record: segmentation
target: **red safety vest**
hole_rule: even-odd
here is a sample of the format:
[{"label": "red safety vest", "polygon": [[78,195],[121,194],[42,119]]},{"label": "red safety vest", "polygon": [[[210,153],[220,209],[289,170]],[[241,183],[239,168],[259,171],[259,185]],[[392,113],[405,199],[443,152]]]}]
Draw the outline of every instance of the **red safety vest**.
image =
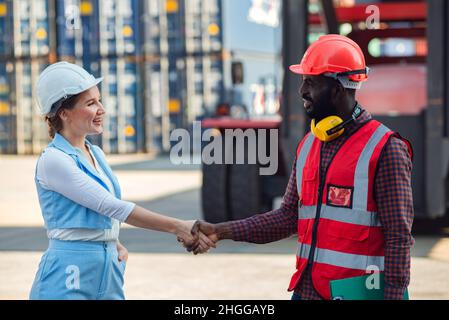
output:
[{"label": "red safety vest", "polygon": [[309,133],[298,145],[296,171],[299,200],[298,209],[298,248],[296,260],[296,271],[291,279],[289,290],[294,289],[306,267],[310,264],[313,288],[325,299],[330,299],[330,281],[369,274],[376,270],[380,272],[384,271],[384,237],[377,212],[377,207],[373,194],[374,179],[380,154],[390,137],[394,135],[406,142],[411,156],[411,148],[408,141],[374,119],[366,123],[350,136],[337,152],[327,169],[324,181],[320,181],[320,153],[322,142]]}]

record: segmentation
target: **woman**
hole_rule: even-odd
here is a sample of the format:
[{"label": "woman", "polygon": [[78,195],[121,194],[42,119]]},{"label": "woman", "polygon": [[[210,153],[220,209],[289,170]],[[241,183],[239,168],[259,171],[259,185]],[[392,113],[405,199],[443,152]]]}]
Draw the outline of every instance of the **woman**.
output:
[{"label": "woman", "polygon": [[30,294],[30,299],[124,299],[123,286],[123,276],[128,255],[126,248],[119,241],[119,230],[121,221],[137,227],[172,233],[191,251],[200,246],[206,248],[215,245],[210,240],[198,231],[198,224],[193,221],[183,221],[155,213],[138,206],[133,203],[121,200],[121,193],[119,183],[106,162],[104,154],[100,148],[91,144],[85,137],[90,134],[101,134],[103,130],[102,121],[105,112],[97,86],[104,78],[96,79],[81,67],[67,62],[58,62],[47,67],[41,74],[37,82],[36,92],[39,107],[49,126],[49,132],[53,140],[43,152],[37,163],[35,179],[39,200],[49,239],[49,247],[42,257]]}]

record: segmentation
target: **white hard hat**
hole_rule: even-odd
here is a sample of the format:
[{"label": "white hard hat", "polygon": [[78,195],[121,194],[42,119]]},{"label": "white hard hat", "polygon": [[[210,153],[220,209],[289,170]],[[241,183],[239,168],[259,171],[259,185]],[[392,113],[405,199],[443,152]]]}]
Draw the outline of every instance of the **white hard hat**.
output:
[{"label": "white hard hat", "polygon": [[[41,115],[49,115],[50,113],[54,114],[60,106],[62,101],[72,96],[87,90],[95,86],[103,80],[104,77],[96,78],[81,67],[77,65],[63,61],[55,63],[44,69],[37,80],[36,89],[37,100]],[[58,102],[59,104],[53,105]]]}]

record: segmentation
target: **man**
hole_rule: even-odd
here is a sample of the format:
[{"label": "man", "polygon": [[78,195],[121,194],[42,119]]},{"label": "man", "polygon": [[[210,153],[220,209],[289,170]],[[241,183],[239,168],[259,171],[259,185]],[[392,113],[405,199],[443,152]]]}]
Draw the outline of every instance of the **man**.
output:
[{"label": "man", "polygon": [[[241,220],[216,224],[201,222],[200,230],[216,242],[223,239],[256,243],[267,243],[280,240],[298,233],[297,269],[290,282],[289,290],[294,292],[292,299],[331,299],[329,281],[371,274],[371,270],[384,271],[385,279],[384,299],[402,299],[410,277],[410,249],[414,242],[411,232],[413,217],[413,208],[411,184],[412,152],[409,142],[371,118],[370,114],[355,101],[355,92],[368,77],[363,54],[358,45],[347,37],[336,35],[327,35],[321,37],[309,47],[299,65],[290,66],[291,71],[304,76],[299,90],[307,115],[312,119],[311,130],[299,143],[289,182],[280,209]],[[198,248],[195,253],[202,252]]]}]

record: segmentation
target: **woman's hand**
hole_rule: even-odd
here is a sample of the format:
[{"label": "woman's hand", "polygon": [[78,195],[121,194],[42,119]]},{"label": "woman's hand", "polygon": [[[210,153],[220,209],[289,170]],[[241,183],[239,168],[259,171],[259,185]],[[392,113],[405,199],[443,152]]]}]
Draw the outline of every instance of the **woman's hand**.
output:
[{"label": "woman's hand", "polygon": [[192,251],[198,247],[199,243],[199,222],[196,220],[191,220],[187,221],[179,220],[176,226],[175,235],[177,236],[177,240],[183,244],[186,248],[190,248],[192,249],[187,251]]},{"label": "woman's hand", "polygon": [[117,240],[117,245],[118,257],[119,261],[125,261],[125,263],[127,262],[128,258],[128,250],[118,241]]},{"label": "woman's hand", "polygon": [[200,252],[205,252],[211,247],[215,247],[215,242],[204,236],[200,238],[199,221],[195,220],[187,221],[165,216],[148,210],[136,205],[134,209],[128,217],[125,222],[136,227],[165,232],[168,232],[176,235],[179,242],[182,242],[188,251],[191,252],[201,247]]}]

